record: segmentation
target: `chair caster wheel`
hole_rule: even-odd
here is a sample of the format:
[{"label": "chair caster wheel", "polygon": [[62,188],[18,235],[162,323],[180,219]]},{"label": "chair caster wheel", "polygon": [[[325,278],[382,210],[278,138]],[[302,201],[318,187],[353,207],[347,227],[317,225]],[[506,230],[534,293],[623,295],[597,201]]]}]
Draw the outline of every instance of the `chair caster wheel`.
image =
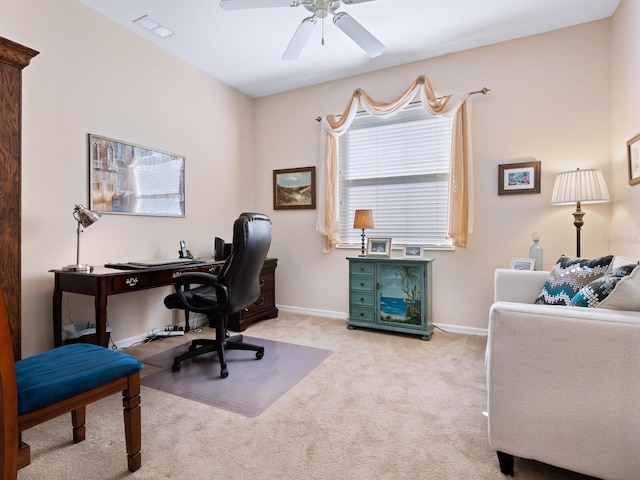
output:
[{"label": "chair caster wheel", "polygon": [[172,370],[173,372],[177,372],[180,371],[181,365],[180,367],[180,363],[174,363],[172,366]]},{"label": "chair caster wheel", "polygon": [[220,374],[222,378],[227,378],[229,373],[228,374],[228,370],[226,368],[222,368]]},{"label": "chair caster wheel", "polygon": [[264,354],[264,348],[263,348],[259,350],[258,350],[255,355],[258,360],[263,358]]}]

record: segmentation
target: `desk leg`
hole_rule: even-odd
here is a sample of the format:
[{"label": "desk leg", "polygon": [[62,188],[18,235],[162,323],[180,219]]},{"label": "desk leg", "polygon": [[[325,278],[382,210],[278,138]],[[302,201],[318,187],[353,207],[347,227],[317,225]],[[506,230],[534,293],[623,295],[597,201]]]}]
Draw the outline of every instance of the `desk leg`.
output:
[{"label": "desk leg", "polygon": [[54,345],[56,347],[62,346],[62,325],[61,319],[62,297],[62,290],[55,288],[53,294],[53,323]]},{"label": "desk leg", "polygon": [[106,330],[107,318],[107,297],[103,290],[99,289],[95,296],[95,316],[96,324],[97,344],[108,348],[108,343]]}]

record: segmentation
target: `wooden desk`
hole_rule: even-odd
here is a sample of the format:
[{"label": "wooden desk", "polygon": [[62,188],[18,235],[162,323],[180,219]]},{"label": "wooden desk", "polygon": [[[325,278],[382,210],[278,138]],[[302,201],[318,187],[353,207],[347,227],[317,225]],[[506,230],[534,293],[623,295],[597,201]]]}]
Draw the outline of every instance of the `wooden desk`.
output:
[{"label": "wooden desk", "polygon": [[[173,284],[173,279],[185,272],[203,272],[217,274],[224,262],[204,259],[201,263],[196,264],[155,267],[133,270],[123,270],[101,267],[96,267],[93,272],[70,272],[59,270],[51,270],[55,276],[55,283],[53,295],[53,323],[54,343],[56,347],[62,345],[62,293],[67,292],[93,296],[95,301],[95,317],[97,344],[108,347],[108,341],[106,332],[107,312],[107,297],[111,295],[165,286]],[[254,303],[241,312],[226,319],[231,330],[243,331],[256,320],[277,317],[278,311],[275,305],[275,271],[278,259],[267,257],[260,275],[261,295]],[[189,313],[185,311],[185,331],[189,330]]]},{"label": "wooden desk", "polygon": [[[62,346],[62,323],[61,319],[62,297],[63,292],[68,292],[93,296],[95,300],[95,317],[97,344],[108,347],[108,342],[106,333],[107,311],[107,297],[111,295],[171,285],[174,278],[186,272],[198,272],[217,273],[223,262],[203,259],[202,263],[185,265],[180,264],[160,267],[154,267],[135,270],[124,270],[101,267],[96,267],[93,272],[71,272],[59,270],[51,270],[55,276],[55,283],[53,295],[53,323],[54,343],[56,347]],[[185,330],[189,330],[188,312],[186,316]]]}]

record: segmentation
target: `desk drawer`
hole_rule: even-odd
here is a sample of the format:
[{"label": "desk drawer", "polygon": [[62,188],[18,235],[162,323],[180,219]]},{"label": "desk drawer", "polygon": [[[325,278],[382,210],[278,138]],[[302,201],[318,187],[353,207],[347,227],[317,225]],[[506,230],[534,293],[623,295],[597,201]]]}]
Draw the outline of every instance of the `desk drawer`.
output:
[{"label": "desk drawer", "polygon": [[260,289],[262,293],[263,292],[269,290],[273,290],[274,288],[274,277],[273,273],[262,273],[259,278]]},{"label": "desk drawer", "polygon": [[125,276],[113,277],[112,291],[116,293],[132,290],[146,288],[153,284],[152,281],[152,276],[150,272],[133,272],[130,274]]},{"label": "desk drawer", "polygon": [[175,278],[185,273],[191,273],[198,272],[216,274],[220,271],[221,265],[206,265],[208,266],[188,267],[177,270],[169,271],[160,271],[152,272],[153,280],[156,285],[167,284],[172,284]]}]

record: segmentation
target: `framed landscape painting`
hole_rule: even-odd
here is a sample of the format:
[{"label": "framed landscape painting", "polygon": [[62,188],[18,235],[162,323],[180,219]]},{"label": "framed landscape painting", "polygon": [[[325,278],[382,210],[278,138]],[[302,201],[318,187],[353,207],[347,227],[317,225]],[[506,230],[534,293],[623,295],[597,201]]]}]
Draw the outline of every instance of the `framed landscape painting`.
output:
[{"label": "framed landscape painting", "polygon": [[529,162],[525,162],[505,164],[499,165],[498,178],[498,194],[502,195],[517,194],[540,193],[540,180],[541,174],[540,169],[541,165],[541,161],[533,161]]},{"label": "framed landscape painting", "polygon": [[274,210],[287,209],[315,209],[316,205],[315,166],[308,167],[274,170],[273,173],[273,206]]}]

